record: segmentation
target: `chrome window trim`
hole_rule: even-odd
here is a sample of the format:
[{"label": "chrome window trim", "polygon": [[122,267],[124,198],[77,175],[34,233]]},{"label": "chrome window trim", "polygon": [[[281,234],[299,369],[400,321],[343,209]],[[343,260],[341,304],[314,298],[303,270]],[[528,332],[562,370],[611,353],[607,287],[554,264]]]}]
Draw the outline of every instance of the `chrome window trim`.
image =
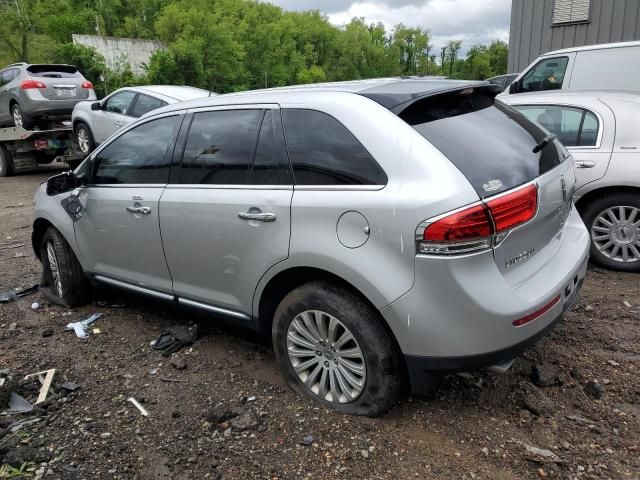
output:
[{"label": "chrome window trim", "polygon": [[229,316],[231,316],[245,320],[250,320],[251,317],[243,313],[236,311],[214,306],[209,304],[204,303],[186,299],[178,296],[178,304],[199,308],[217,313],[223,314]]},{"label": "chrome window trim", "polygon": [[123,288],[142,293],[159,298],[166,300],[173,301],[175,297],[173,295],[160,292],[140,286],[135,285],[125,282],[117,280],[101,275],[94,275],[94,279],[99,281]]},{"label": "chrome window trim", "polygon": [[167,184],[89,184],[86,188],[163,188],[167,187]]},{"label": "chrome window trim", "polygon": [[179,184],[170,184],[166,185],[166,189],[213,189],[217,190],[221,189],[230,190],[289,190],[289,191],[293,190],[293,185],[256,185],[234,184]]},{"label": "chrome window trim", "polygon": [[310,191],[378,191],[384,189],[387,185],[295,185],[293,190]]}]

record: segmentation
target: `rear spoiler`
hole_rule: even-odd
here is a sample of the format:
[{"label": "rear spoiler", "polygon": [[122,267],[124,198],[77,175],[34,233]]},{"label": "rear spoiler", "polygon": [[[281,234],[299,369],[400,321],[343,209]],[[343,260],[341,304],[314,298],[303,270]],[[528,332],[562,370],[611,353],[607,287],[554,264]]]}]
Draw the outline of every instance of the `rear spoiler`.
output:
[{"label": "rear spoiler", "polygon": [[62,64],[33,64],[28,66],[26,70],[30,73],[35,74],[49,72],[61,72],[63,73],[74,74],[78,72],[78,68],[72,65]]},{"label": "rear spoiler", "polygon": [[420,93],[392,95],[375,93],[371,94],[365,93],[360,94],[375,101],[397,115],[401,113],[416,102],[432,97],[458,92],[461,94],[468,94],[476,92],[480,90],[485,91],[494,97],[503,91],[500,86],[486,82],[469,82],[468,85],[457,86],[450,88],[446,88]]}]

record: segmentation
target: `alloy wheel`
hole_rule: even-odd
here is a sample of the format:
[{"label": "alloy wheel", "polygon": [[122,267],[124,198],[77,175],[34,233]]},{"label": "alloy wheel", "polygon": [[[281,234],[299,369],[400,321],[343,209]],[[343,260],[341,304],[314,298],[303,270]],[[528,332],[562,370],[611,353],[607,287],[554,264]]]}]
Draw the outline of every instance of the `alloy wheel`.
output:
[{"label": "alloy wheel", "polygon": [[63,298],[62,283],[60,276],[60,271],[57,259],[53,242],[47,242],[47,254],[52,280],[55,286],[57,293],[60,298]]},{"label": "alloy wheel", "polygon": [[82,153],[89,153],[89,135],[86,129],[82,127],[80,127],[77,132],[77,139],[78,145]]},{"label": "alloy wheel", "polygon": [[640,262],[640,209],[632,206],[614,206],[603,211],[594,219],[591,229],[591,237],[595,246],[601,254],[612,260],[625,263]]},{"label": "alloy wheel", "polygon": [[13,107],[12,114],[13,119],[15,127],[23,127],[23,118],[21,110],[16,106]]},{"label": "alloy wheel", "polygon": [[345,325],[332,315],[318,310],[310,310],[298,314],[290,323],[287,333],[287,349],[290,362],[299,378],[308,389],[323,400],[335,403],[348,403],[357,399],[363,391],[366,381],[366,366],[363,353],[354,336]]}]

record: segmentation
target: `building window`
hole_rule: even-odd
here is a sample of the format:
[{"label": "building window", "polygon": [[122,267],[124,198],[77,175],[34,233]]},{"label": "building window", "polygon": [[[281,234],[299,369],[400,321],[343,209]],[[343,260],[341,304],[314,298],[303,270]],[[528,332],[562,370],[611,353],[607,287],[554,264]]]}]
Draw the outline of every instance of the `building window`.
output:
[{"label": "building window", "polygon": [[571,23],[589,22],[590,7],[591,0],[555,0],[554,5],[552,24],[557,25]]}]

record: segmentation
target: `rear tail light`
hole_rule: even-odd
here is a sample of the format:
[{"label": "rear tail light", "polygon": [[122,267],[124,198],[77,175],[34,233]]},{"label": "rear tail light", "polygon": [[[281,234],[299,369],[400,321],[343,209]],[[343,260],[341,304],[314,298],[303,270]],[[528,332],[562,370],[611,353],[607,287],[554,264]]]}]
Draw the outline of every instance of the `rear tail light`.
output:
[{"label": "rear tail light", "polygon": [[44,89],[47,87],[46,86],[43,82],[31,79],[27,79],[29,80],[22,80],[20,84],[20,88],[24,90],[31,89]]},{"label": "rear tail light", "polygon": [[455,254],[466,253],[486,249],[496,245],[505,238],[508,231],[531,220],[536,215],[538,194],[536,184],[531,184],[502,195],[494,199],[465,208],[429,221],[423,222],[416,231],[416,237],[418,253],[429,254]]},{"label": "rear tail light", "polygon": [[82,88],[87,89],[93,89],[93,85],[92,83],[88,81],[84,81],[82,84]]}]

